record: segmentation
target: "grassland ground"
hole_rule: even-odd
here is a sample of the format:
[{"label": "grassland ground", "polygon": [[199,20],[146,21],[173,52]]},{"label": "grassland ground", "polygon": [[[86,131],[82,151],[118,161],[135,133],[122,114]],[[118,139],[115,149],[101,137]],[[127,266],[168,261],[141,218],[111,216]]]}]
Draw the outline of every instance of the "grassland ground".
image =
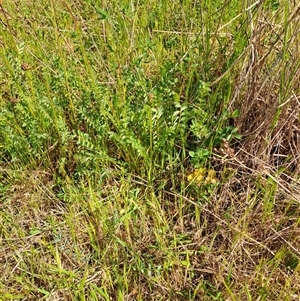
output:
[{"label": "grassland ground", "polygon": [[290,0],[237,1],[126,1],[52,1],[4,1],[0,2],[0,274],[0,300],[164,300],[221,300],[225,301],[300,300],[300,193],[299,180],[300,40],[299,27],[300,5]]}]

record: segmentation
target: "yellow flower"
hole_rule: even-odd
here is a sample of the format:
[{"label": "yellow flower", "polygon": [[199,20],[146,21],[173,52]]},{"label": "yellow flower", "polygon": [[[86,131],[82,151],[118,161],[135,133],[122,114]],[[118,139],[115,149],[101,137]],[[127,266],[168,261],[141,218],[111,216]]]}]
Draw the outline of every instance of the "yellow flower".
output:
[{"label": "yellow flower", "polygon": [[216,176],[216,171],[212,169],[208,171],[208,177],[215,178]]},{"label": "yellow flower", "polygon": [[187,179],[189,182],[194,181],[198,186],[202,184],[202,183],[207,184],[215,184],[219,181],[218,180],[216,176],[216,171],[212,169],[208,170],[204,167],[202,167],[195,169],[194,172],[193,172],[187,176]]},{"label": "yellow flower", "polygon": [[209,184],[211,180],[211,177],[207,176],[204,183],[207,184]]},{"label": "yellow flower", "polygon": [[205,175],[206,171],[206,168],[205,167],[201,167],[201,168],[196,169],[194,173],[198,175]]},{"label": "yellow flower", "polygon": [[211,181],[212,184],[216,184],[218,182],[217,178],[212,178]]},{"label": "yellow flower", "polygon": [[204,177],[205,176],[201,174],[197,176],[196,179],[196,180],[198,183],[203,181]]},{"label": "yellow flower", "polygon": [[187,180],[190,182],[191,181],[195,178],[194,174],[192,174],[194,173],[190,174],[187,176]]}]

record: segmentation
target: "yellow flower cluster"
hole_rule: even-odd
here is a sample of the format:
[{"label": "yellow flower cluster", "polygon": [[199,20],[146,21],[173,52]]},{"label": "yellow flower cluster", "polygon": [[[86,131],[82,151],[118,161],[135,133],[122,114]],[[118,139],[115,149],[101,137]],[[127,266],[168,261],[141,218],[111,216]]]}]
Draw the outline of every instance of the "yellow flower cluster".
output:
[{"label": "yellow flower cluster", "polygon": [[187,176],[187,180],[190,182],[194,182],[198,185],[202,184],[215,184],[219,181],[218,180],[216,176],[216,171],[212,169],[208,170],[205,168],[197,168],[199,169],[195,169],[193,173],[192,173]]}]

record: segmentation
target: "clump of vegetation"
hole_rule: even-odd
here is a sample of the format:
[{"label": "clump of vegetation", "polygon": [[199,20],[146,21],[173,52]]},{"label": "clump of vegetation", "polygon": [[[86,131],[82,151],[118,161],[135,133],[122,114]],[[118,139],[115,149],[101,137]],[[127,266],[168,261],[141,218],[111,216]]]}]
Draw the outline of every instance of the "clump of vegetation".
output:
[{"label": "clump of vegetation", "polygon": [[300,299],[299,258],[299,97],[300,93],[299,30],[299,5],[291,1],[264,0],[252,3],[244,1],[124,1],[18,1],[0,1],[1,34],[0,43],[0,246],[0,300],[282,300],[296,300]]}]

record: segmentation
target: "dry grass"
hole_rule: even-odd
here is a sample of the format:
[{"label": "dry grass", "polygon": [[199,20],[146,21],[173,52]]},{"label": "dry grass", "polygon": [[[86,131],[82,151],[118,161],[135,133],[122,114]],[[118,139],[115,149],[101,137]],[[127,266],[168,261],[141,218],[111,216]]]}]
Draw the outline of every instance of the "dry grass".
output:
[{"label": "dry grass", "polygon": [[[172,295],[174,300],[210,300],[214,298],[222,300],[298,300],[300,287],[299,260],[299,203],[297,186],[293,191],[286,191],[286,185],[281,187],[281,179],[266,180],[259,186],[256,178],[262,175],[254,173],[234,176],[212,195],[209,203],[200,205],[197,199],[190,199],[175,193],[167,192],[159,197],[141,190],[127,205],[116,190],[108,186],[100,191],[91,191],[85,195],[72,190],[64,202],[54,197],[49,187],[41,182],[38,186],[36,176],[27,178],[29,182],[13,186],[6,196],[6,200],[1,205],[1,225],[11,225],[2,230],[1,264],[4,268],[1,276],[3,300],[37,300],[43,298],[47,300],[75,300],[99,294],[95,287],[102,287],[112,299],[118,299],[116,292],[123,291],[122,300],[166,300]],[[131,193],[130,183],[122,182],[120,189],[124,192]],[[177,204],[179,198],[184,208],[180,210]],[[71,198],[81,199],[74,203]],[[190,292],[188,297],[181,292]],[[150,202],[150,208],[144,204]],[[166,199],[171,204],[166,206]]]}]

